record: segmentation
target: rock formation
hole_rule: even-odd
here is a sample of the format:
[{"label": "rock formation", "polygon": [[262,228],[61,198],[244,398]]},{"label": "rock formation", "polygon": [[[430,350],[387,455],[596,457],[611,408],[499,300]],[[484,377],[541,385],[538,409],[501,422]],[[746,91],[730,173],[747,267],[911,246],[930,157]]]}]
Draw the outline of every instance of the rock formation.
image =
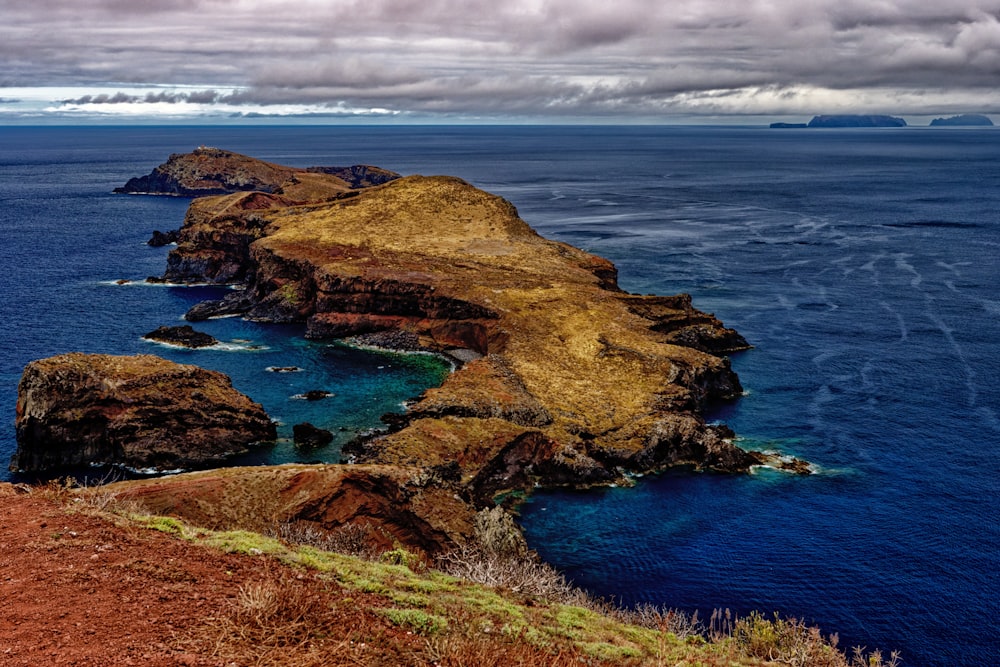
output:
[{"label": "rock formation", "polygon": [[253,443],[274,440],[277,430],[261,406],[234,389],[226,375],[148,355],[128,357],[71,353],[28,363],[19,385],[15,424],[18,447],[11,461],[11,470],[43,471],[94,463],[121,464],[137,468],[171,469],[220,463],[233,454],[245,452]]},{"label": "rock formation", "polygon": [[333,440],[333,434],[328,430],[319,428],[308,422],[293,425],[293,440],[296,447],[307,449],[322,447],[330,444]]},{"label": "rock formation", "polygon": [[205,196],[250,191],[281,194],[287,190],[293,198],[298,196],[305,200],[316,200],[323,191],[342,192],[377,185],[399,177],[394,172],[366,165],[356,165],[349,167],[312,167],[303,169],[274,164],[228,151],[203,146],[190,153],[171,155],[166,163],[160,165],[147,175],[130,179],[124,186],[115,189],[114,193],[149,194],[162,194],[182,196]]},{"label": "rock formation", "polygon": [[151,237],[147,242],[147,245],[154,247],[162,247],[177,242],[178,238],[178,230],[173,230],[166,232],[162,232],[158,230],[153,230]]},{"label": "rock formation", "polygon": [[240,284],[244,287],[222,300],[191,309],[188,319],[235,313],[263,322],[305,322],[309,338],[339,338],[399,330],[425,348],[470,360],[438,388],[430,390],[401,418],[393,419],[392,432],[353,450],[359,460],[417,466],[458,464],[463,482],[483,495],[539,483],[592,484],[618,479],[624,470],[644,471],[683,462],[723,470],[745,470],[762,460],[733,446],[729,430],[706,425],[699,414],[710,402],[736,398],[742,390],[724,354],[749,347],[740,335],[691,305],[689,296],[643,297],[619,290],[613,264],[568,245],[543,239],[519,218],[512,204],[451,177],[410,177],[318,202],[297,205],[280,194],[247,193],[194,200],[169,261],[166,280]]},{"label": "rock formation", "polygon": [[137,502],[152,514],[177,516],[195,525],[271,531],[282,525],[310,527],[323,531],[333,531],[346,525],[370,528],[366,534],[383,548],[394,548],[401,545],[414,552],[433,556],[452,550],[472,536],[476,509],[461,497],[461,488],[433,470],[373,465],[286,465],[272,467],[232,468],[197,472],[162,478],[117,483],[107,489],[122,499]]},{"label": "rock formation", "polygon": [[216,339],[208,334],[194,330],[190,325],[172,326],[164,325],[144,335],[143,338],[148,340],[191,348],[198,348],[211,346],[219,343]]}]

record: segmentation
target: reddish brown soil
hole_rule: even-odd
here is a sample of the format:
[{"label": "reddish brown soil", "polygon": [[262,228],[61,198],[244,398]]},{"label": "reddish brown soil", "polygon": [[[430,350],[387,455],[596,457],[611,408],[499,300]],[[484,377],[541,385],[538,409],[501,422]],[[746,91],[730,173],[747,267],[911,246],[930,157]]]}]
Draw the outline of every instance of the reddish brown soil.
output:
[{"label": "reddish brown soil", "polygon": [[[234,654],[234,646],[221,619],[232,618],[241,586],[270,581],[306,592],[313,609],[323,609],[325,627],[340,626],[339,636],[328,646],[314,646],[304,653],[328,651],[327,656],[340,655],[331,664],[395,664],[412,662],[399,651],[420,650],[415,638],[387,625],[382,618],[363,610],[368,602],[355,592],[349,597],[335,585],[283,565],[267,557],[228,554],[189,543],[146,528],[118,526],[89,512],[72,511],[49,492],[21,493],[9,485],[0,485],[0,666],[77,665],[112,667],[131,665],[162,667],[181,665],[202,667],[278,663]],[[243,644],[237,650],[253,649]]]}]

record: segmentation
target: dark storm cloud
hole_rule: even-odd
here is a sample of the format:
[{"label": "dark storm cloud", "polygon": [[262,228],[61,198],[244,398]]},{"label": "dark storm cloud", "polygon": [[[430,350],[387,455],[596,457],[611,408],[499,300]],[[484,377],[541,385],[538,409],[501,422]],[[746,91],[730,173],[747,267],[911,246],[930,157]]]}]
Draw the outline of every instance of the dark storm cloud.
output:
[{"label": "dark storm cloud", "polygon": [[[11,86],[79,86],[121,83],[195,86],[196,91],[151,93],[154,97],[97,90],[86,104],[179,103],[210,105],[342,104],[438,113],[647,114],[689,109],[735,113],[824,112],[823,105],[854,104],[937,108],[941,100],[990,101],[1000,70],[1000,0],[796,0],[695,1],[596,0],[339,0],[159,0],[33,1],[1,0],[0,53]],[[234,94],[215,93],[211,88],[240,89]]]}]

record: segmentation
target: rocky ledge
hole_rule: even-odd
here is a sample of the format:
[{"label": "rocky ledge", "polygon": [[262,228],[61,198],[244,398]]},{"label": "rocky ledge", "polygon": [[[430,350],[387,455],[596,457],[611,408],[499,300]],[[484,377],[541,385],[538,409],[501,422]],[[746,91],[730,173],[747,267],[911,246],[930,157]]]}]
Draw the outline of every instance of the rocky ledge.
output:
[{"label": "rocky ledge", "polygon": [[192,366],[177,364],[152,355],[117,356],[71,353],[28,363],[19,385],[15,425],[18,446],[10,464],[13,471],[44,471],[93,463],[120,464],[136,468],[170,469],[216,464],[258,442],[275,440],[277,430],[261,406],[234,389],[226,375]]},{"label": "rocky ledge", "polygon": [[163,278],[172,282],[239,283],[242,287],[223,300],[194,307],[189,320],[232,313],[267,322],[304,322],[311,338],[340,338],[400,330],[424,348],[468,361],[439,387],[426,392],[402,418],[392,419],[390,433],[361,444],[352,451],[359,461],[432,467],[456,463],[463,485],[478,499],[540,483],[586,485],[620,480],[623,474],[687,463],[710,469],[744,471],[763,462],[782,466],[775,458],[737,449],[727,428],[707,425],[700,414],[710,403],[735,399],[743,390],[725,355],[749,347],[744,339],[710,315],[694,309],[688,296],[637,296],[620,290],[612,263],[568,245],[543,239],[522,220],[510,203],[455,178],[412,176],[341,196],[304,204],[275,193],[245,193],[194,200]]},{"label": "rocky ledge", "polygon": [[229,151],[203,146],[189,153],[171,155],[166,162],[153,169],[150,174],[130,179],[124,186],[115,189],[114,193],[141,194],[159,194],[195,197],[249,191],[282,194],[287,190],[290,196],[313,200],[318,198],[319,191],[343,192],[380,184],[399,177],[397,173],[367,165],[355,165],[348,167],[311,167],[303,169],[274,164]]}]

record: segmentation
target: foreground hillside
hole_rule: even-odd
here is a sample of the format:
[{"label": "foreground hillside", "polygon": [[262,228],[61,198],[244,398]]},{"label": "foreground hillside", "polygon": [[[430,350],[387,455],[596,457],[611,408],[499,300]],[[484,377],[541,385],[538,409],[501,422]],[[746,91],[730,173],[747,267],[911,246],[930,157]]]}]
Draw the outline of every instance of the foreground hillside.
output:
[{"label": "foreground hillside", "polygon": [[[0,654],[4,665],[196,666],[267,665],[282,667],[313,665],[852,665],[814,633],[788,622],[719,620],[714,644],[688,632],[694,627],[681,615],[635,614],[631,624],[595,609],[593,604],[552,578],[542,583],[507,579],[507,585],[492,589],[428,567],[401,550],[365,554],[369,560],[325,551],[288,536],[283,540],[243,531],[223,532],[191,528],[176,519],[145,515],[105,491],[0,486],[0,589],[5,604],[0,608]],[[343,540],[344,550],[358,549],[357,541]],[[526,559],[519,570],[538,572]]]}]

